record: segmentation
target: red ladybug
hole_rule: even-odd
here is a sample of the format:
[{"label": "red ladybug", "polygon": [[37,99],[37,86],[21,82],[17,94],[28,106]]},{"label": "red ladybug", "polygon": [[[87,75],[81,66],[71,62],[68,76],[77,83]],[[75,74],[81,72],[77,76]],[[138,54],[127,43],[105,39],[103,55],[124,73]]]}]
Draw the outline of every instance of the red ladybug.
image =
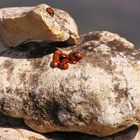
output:
[{"label": "red ladybug", "polygon": [[72,59],[71,61],[70,59],[70,64],[76,64],[77,62],[77,60]]},{"label": "red ladybug", "polygon": [[83,58],[83,54],[79,52],[75,52],[74,55],[78,60],[84,59]]},{"label": "red ladybug", "polygon": [[64,57],[61,61],[61,63],[69,63],[69,59],[65,58]]},{"label": "red ladybug", "polygon": [[62,53],[63,52],[59,49],[58,49],[53,53],[56,54],[61,55]]},{"label": "red ladybug", "polygon": [[59,56],[60,58],[59,54],[55,53],[53,56],[53,60],[59,60]]},{"label": "red ladybug", "polygon": [[54,15],[54,9],[50,7],[49,7],[45,10],[53,17]]},{"label": "red ladybug", "polygon": [[53,60],[50,65],[52,68],[55,68],[59,66],[60,62],[59,60]]},{"label": "red ladybug", "polygon": [[59,67],[61,70],[65,70],[69,68],[69,67],[68,63],[63,63],[65,64],[61,63],[60,63]]}]

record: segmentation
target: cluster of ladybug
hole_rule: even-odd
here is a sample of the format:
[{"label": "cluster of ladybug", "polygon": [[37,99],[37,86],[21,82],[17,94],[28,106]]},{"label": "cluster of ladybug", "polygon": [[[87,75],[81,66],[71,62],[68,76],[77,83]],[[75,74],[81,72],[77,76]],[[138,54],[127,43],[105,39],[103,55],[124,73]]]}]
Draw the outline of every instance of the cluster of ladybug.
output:
[{"label": "cluster of ladybug", "polygon": [[64,53],[59,49],[58,48],[55,52],[54,51],[53,60],[50,65],[52,68],[58,68],[62,70],[65,70],[69,68],[69,62],[71,64],[75,64],[80,60],[83,58],[83,54],[79,52],[72,52],[68,55]]}]

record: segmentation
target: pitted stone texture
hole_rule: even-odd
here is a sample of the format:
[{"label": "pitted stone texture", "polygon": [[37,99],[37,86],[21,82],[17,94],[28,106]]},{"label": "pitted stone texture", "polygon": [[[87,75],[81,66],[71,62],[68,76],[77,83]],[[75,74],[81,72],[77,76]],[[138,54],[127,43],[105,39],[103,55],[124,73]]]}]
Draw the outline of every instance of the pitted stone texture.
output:
[{"label": "pitted stone texture", "polygon": [[[109,135],[125,129],[134,124],[139,123],[139,117],[140,107],[139,103],[140,93],[140,52],[135,48],[133,44],[115,34],[108,32],[94,32],[82,36],[80,41],[76,48],[73,49],[84,53],[84,59],[75,65],[70,65],[69,69],[64,71],[57,68],[53,69],[49,66],[53,55],[50,50],[54,47],[34,44],[36,46],[29,46],[32,44],[20,48],[10,49],[2,53],[0,59],[0,110],[5,114],[15,117],[23,118],[26,124],[33,129],[41,133],[59,131],[73,131],[96,135],[101,137]],[[62,50],[66,51],[72,48],[66,48]],[[110,36],[107,42],[107,36]]]},{"label": "pitted stone texture", "polygon": [[57,9],[53,8],[54,12],[54,15],[50,15],[47,11],[47,8],[51,7],[46,4],[40,4],[40,5],[33,7],[22,7],[6,8],[0,9],[0,42],[5,45],[3,46],[10,47],[14,47],[24,42],[34,40],[38,40],[59,41],[66,41],[70,44],[76,44],[79,38],[78,33],[77,26],[74,20],[67,12]]}]

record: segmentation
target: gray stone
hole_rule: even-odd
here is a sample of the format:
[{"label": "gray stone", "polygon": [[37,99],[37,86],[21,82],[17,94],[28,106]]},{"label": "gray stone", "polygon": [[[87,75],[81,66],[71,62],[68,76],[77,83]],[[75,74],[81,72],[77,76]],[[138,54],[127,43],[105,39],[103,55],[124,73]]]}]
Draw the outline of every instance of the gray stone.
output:
[{"label": "gray stone", "polygon": [[38,43],[33,42],[23,46],[22,45],[14,49],[9,49],[1,53],[0,62],[0,111],[7,115],[14,117],[23,118],[26,124],[33,129],[42,133],[58,131],[65,132],[80,132],[88,134],[96,135],[101,137],[113,134],[129,127],[134,124],[138,125],[140,116],[139,115],[140,107],[139,102],[140,86],[140,51],[135,48],[133,44],[115,34],[108,32],[93,32],[82,36],[77,47],[62,48],[63,51],[68,52],[73,49],[84,53],[84,59],[75,65],[70,65],[69,69],[64,71],[56,68],[52,69],[49,64],[52,60],[53,50],[58,45],[47,44],[47,47],[44,42]]}]

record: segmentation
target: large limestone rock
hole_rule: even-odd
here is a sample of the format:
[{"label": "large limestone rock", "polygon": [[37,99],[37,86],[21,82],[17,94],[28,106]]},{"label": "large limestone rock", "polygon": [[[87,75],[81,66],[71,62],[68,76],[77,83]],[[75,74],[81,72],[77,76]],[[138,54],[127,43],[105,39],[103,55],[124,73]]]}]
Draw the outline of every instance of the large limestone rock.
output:
[{"label": "large limestone rock", "polygon": [[[140,98],[140,51],[135,48],[133,44],[115,34],[107,32],[93,32],[82,36],[80,41],[76,48],[74,49],[84,53],[85,57],[81,62],[75,65],[70,65],[69,69],[65,71],[58,69],[53,69],[49,66],[52,59],[52,53],[55,45],[42,43],[32,43],[22,46],[22,45],[14,49],[9,49],[2,53],[0,59],[0,109],[4,114],[15,117],[23,118],[26,124],[33,129],[41,133],[59,131],[75,131],[100,136],[100,137],[110,135],[125,129],[134,124],[138,125],[140,116],[139,114],[140,108],[139,102]],[[62,49],[67,52],[68,52],[72,47]]]},{"label": "large limestone rock", "polygon": [[66,41],[70,44],[76,44],[79,37],[78,34],[77,26],[73,18],[66,12],[55,8],[51,8],[51,11],[46,9],[51,7],[46,4],[40,4],[40,5],[33,7],[24,7],[6,8],[0,9],[0,42],[5,45],[3,46],[10,47],[14,47],[18,45],[23,42],[26,42],[32,40],[38,40],[59,41]]}]

